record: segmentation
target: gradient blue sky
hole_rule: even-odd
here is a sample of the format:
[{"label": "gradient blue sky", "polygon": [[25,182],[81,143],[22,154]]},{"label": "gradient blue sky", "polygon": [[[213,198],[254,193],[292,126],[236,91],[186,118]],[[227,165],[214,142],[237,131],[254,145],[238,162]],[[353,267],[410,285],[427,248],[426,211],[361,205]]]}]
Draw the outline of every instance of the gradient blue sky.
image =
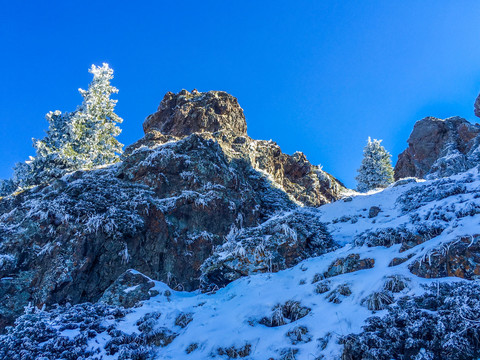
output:
[{"label": "gradient blue sky", "polygon": [[385,140],[383,144],[393,155],[393,162],[405,147],[408,136],[416,120],[428,115],[443,117],[460,115],[474,122],[473,103],[480,90],[480,0],[368,1],[103,1],[0,1],[0,81],[0,178],[10,177],[12,164],[33,155],[31,137],[41,138],[47,125],[44,115],[51,110],[72,111],[82,100],[76,88],[88,86],[92,76],[87,72],[90,65],[108,62],[115,71],[114,85],[119,88],[117,112],[123,119],[121,141],[128,145],[143,136],[142,123],[147,115],[155,111],[165,92],[196,88],[201,91],[225,90],[237,97],[246,114],[249,135],[258,139],[273,139],[288,153],[303,151],[311,162],[318,164],[351,187],[355,186],[354,178],[362,156],[362,150],[368,136]]}]

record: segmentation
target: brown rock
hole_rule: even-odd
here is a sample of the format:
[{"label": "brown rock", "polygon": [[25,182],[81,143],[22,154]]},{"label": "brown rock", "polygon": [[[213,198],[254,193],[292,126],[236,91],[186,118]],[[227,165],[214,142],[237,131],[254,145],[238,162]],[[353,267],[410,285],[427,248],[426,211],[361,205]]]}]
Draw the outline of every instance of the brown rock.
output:
[{"label": "brown rock", "polygon": [[225,92],[221,91],[211,91],[202,93],[195,90],[191,93],[185,90],[181,90],[177,95],[170,92],[166,94],[159,107],[157,112],[147,117],[143,125],[145,133],[156,130],[165,135],[172,135],[178,137],[188,136],[193,133],[200,132],[207,132],[214,133],[221,130],[233,133],[237,136],[246,135],[247,129],[246,123],[243,111],[236,98]]},{"label": "brown rock", "polygon": [[480,117],[480,93],[475,102],[474,108],[474,112],[477,117]]},{"label": "brown rock", "polygon": [[476,235],[472,237],[466,237],[460,238],[448,244],[444,244],[441,248],[433,251],[421,259],[414,262],[410,267],[410,271],[415,275],[426,278],[437,278],[454,276],[470,280],[480,277],[480,235]]},{"label": "brown rock", "polygon": [[[466,155],[476,143],[475,139],[477,138],[480,132],[480,126],[473,124],[462,118],[458,117],[449,118],[444,120],[432,117],[426,117],[416,123],[412,132],[408,140],[408,148],[398,156],[398,160],[395,166],[395,180],[408,177],[424,178],[433,172],[437,172],[439,176],[445,176],[468,169],[468,160]],[[445,170],[437,161],[443,158],[454,157],[451,155],[456,155],[455,163],[450,163]]]},{"label": "brown rock", "polygon": [[405,262],[411,258],[415,254],[411,254],[406,257],[396,257],[391,260],[388,266],[391,267],[397,266]]}]

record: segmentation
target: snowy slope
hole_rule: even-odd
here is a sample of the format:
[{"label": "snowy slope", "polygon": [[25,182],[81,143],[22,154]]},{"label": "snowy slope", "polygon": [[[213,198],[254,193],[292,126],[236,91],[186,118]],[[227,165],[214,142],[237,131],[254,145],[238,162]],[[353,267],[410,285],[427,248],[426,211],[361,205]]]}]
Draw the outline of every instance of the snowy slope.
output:
[{"label": "snowy slope", "polygon": [[[475,242],[480,231],[480,175],[477,168],[464,173],[440,180],[398,182],[385,190],[364,195],[357,194],[314,210],[320,222],[325,223],[334,240],[341,247],[334,251],[305,261],[292,268],[275,273],[257,274],[242,278],[213,293],[177,292],[160,282],[156,282],[155,288],[159,293],[111,324],[125,334],[140,334],[147,320],[149,324],[148,332],[159,335],[162,340],[152,347],[155,359],[204,359],[208,358],[289,359],[335,359],[341,356],[343,346],[337,341],[348,334],[361,332],[366,319],[373,315],[382,316],[386,314],[385,306],[401,297],[419,295],[426,291],[422,285],[444,282],[464,282],[468,280],[452,277],[427,279],[413,275],[409,268],[417,261],[428,261],[432,251],[467,235]],[[104,348],[112,338],[107,332],[101,332],[88,340],[88,348],[98,352],[95,358],[112,359],[135,358],[122,355],[121,351],[112,354]],[[352,267],[331,265],[349,257],[358,260]],[[401,280],[402,286],[394,291],[388,285],[392,279]],[[71,329],[61,335],[72,338],[80,335]],[[403,259],[392,266],[393,259]],[[402,229],[397,235],[391,229]]]},{"label": "snowy slope", "polygon": [[[121,327],[136,332],[135,324],[140,317],[153,311],[162,313],[156,326],[172,329],[179,334],[171,344],[158,350],[158,357],[164,359],[202,359],[218,355],[218,349],[232,347],[240,349],[247,345],[251,345],[251,352],[248,358],[257,359],[277,358],[282,350],[297,349],[297,359],[315,358],[321,353],[330,358],[340,355],[341,347],[335,342],[335,337],[360,331],[365,319],[373,314],[361,301],[374,292],[381,291],[387,278],[393,275],[401,275],[409,279],[408,288],[395,296],[416,294],[424,291],[420,285],[435,282],[440,279],[423,279],[412,275],[408,268],[409,264],[422,257],[441,243],[462,235],[472,235],[480,232],[480,214],[450,221],[442,234],[400,254],[400,244],[389,247],[354,246],[353,242],[357,236],[368,230],[410,225],[411,212],[404,214],[397,200],[399,196],[415,187],[427,187],[436,181],[427,181],[419,184],[414,182],[401,186],[392,187],[377,193],[355,196],[350,202],[341,201],[321,207],[318,212],[319,217],[326,223],[335,240],[344,246],[337,251],[305,261],[293,268],[272,274],[262,274],[240,279],[213,294],[174,292],[161,282],[156,285],[161,294],[145,302],[144,306],[127,315]],[[351,254],[359,254],[361,259],[370,258],[375,260],[375,267],[329,278],[331,290],[347,283],[353,293],[337,305],[327,299],[329,292],[320,295],[315,293],[316,284],[312,282],[315,275],[326,271],[332,262]],[[467,185],[470,192],[428,202],[415,211],[423,215],[433,208],[453,206],[462,207],[472,203],[479,204],[480,178],[476,169],[469,173],[455,176],[452,180],[459,183],[472,176],[475,180]],[[288,324],[276,327],[268,327],[259,323],[262,318],[269,315],[277,304],[283,304],[290,300],[299,301],[301,305],[311,309],[307,316]],[[298,326],[305,326],[313,340],[293,345],[287,334]],[[182,313],[192,314],[192,321],[183,329],[175,325],[175,319]],[[397,266],[387,266],[394,257],[403,257],[414,254],[411,259]],[[368,210],[373,206],[379,206],[382,211],[373,219],[368,218]],[[321,350],[321,339],[328,338],[330,333],[331,338],[325,349]],[[187,355],[186,350],[192,344],[198,344],[198,349]],[[356,218],[357,221],[334,222],[343,218]],[[457,281],[457,279],[445,278],[440,281]],[[165,291],[172,294],[166,298]]]}]

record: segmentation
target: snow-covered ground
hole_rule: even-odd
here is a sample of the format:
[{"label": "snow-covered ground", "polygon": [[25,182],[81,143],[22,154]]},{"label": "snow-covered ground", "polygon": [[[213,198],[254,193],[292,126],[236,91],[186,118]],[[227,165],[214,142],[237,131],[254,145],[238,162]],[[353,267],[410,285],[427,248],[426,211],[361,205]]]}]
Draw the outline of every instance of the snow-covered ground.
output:
[{"label": "snow-covered ground", "polygon": [[[99,304],[85,304],[59,310],[53,315],[45,313],[25,317],[12,335],[2,341],[14,349],[26,334],[47,334],[27,337],[33,347],[47,346],[48,341],[64,337],[70,349],[77,347],[79,352],[92,351],[85,359],[146,359],[152,345],[155,359],[175,359],[240,358],[264,360],[269,359],[339,359],[344,347],[338,340],[345,336],[361,332],[367,318],[386,315],[385,306],[405,296],[418,296],[426,291],[423,285],[468,281],[452,277],[429,279],[417,277],[409,270],[412,264],[421,260],[429,261],[432,251],[462,238],[471,238],[472,243],[478,240],[480,232],[480,175],[477,168],[465,173],[438,180],[418,181],[414,180],[398,182],[385,190],[366,194],[351,193],[349,197],[316,209],[307,208],[298,210],[316,214],[318,221],[325,225],[338,246],[335,251],[304,260],[292,268],[274,273],[263,273],[241,278],[212,293],[174,291],[162,282],[154,282],[158,294],[127,312]],[[46,323],[46,330],[38,327],[38,319]],[[84,325],[80,324],[89,314],[94,314]],[[127,287],[126,293],[135,291],[136,287]],[[103,322],[100,327],[96,320]]]},{"label": "snow-covered ground", "polygon": [[[155,288],[160,294],[146,301],[117,324],[126,333],[139,332],[137,322],[148,313],[156,313],[155,329],[167,328],[178,334],[169,345],[155,349],[158,359],[186,359],[227,358],[226,349],[230,349],[230,356],[248,353],[247,359],[289,358],[295,353],[295,359],[317,359],[322,353],[327,359],[336,358],[341,354],[342,346],[337,343],[338,337],[360,332],[365,320],[374,313],[381,316],[386,310],[373,311],[368,309],[366,299],[373,293],[383,291],[386,281],[393,276],[404,279],[408,287],[392,296],[417,295],[425,291],[421,285],[436,282],[465,281],[457,278],[427,279],[417,277],[410,272],[409,265],[427,255],[429,251],[460,236],[480,234],[480,213],[463,211],[480,207],[480,178],[477,168],[466,173],[442,180],[409,183],[390,187],[382,191],[365,195],[358,195],[318,208],[318,215],[341,248],[321,256],[305,260],[293,268],[274,273],[259,274],[239,279],[214,293],[204,294],[197,292],[177,292],[158,281]],[[363,234],[403,226],[414,231],[416,225],[427,226],[432,224],[444,228],[441,234],[402,252],[400,243],[389,247],[358,245]],[[374,259],[374,267],[330,277],[318,282],[318,274],[323,274],[335,260],[346,257],[351,254],[358,254],[361,259]],[[306,315],[294,321],[284,319],[286,323],[280,326],[268,327],[262,319],[273,316],[276,307],[295,300],[300,307],[311,309]],[[388,266],[393,258],[405,258],[410,255],[410,259],[396,266]],[[175,324],[181,314],[192,320],[183,327]],[[377,216],[369,218],[369,210],[375,206],[381,208]],[[92,340],[91,346],[102,345],[108,338]],[[321,283],[329,289],[318,292],[316,287]],[[461,188],[451,192],[451,188],[460,184]],[[346,288],[350,289],[350,294],[340,290]],[[105,354],[105,358],[116,358]]]}]

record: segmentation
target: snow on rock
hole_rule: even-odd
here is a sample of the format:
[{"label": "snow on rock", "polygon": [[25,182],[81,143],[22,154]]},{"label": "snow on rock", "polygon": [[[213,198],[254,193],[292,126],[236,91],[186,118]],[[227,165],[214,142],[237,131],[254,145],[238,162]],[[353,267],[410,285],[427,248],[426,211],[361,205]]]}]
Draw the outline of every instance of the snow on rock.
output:
[{"label": "snow on rock", "polygon": [[[0,327],[0,331],[22,313],[24,307],[30,302],[39,307],[68,302],[75,304],[87,301],[97,301],[108,287],[126,270],[133,268],[154,279],[166,282],[173,288],[191,291],[200,288],[203,264],[226,242],[232,227],[242,228],[254,238],[277,238],[279,246],[276,250],[273,243],[265,247],[269,258],[272,253],[273,261],[264,256],[262,265],[246,266],[244,275],[263,268],[271,261],[271,269],[278,270],[292,266],[307,257],[321,254],[332,247],[324,227],[311,216],[301,216],[279,224],[282,235],[277,237],[275,228],[268,225],[269,219],[292,211],[300,206],[316,206],[336,200],[341,196],[343,186],[318,166],[312,165],[301,152],[288,156],[272,141],[253,140],[246,135],[245,119],[236,99],[226,93],[214,92],[189,94],[182,92],[175,95],[169,93],[154,123],[147,119],[145,138],[128,148],[120,163],[68,174],[49,184],[43,184],[0,199]],[[234,278],[217,285],[223,286]]]},{"label": "snow on rock", "polygon": [[[126,359],[136,351],[145,359],[226,359],[231,358],[266,359],[341,359],[390,359],[403,354],[406,359],[466,359],[480,356],[478,344],[480,308],[478,298],[480,287],[474,281],[478,267],[477,241],[480,231],[480,173],[475,169],[444,179],[394,184],[382,191],[364,195],[356,195],[319,208],[298,210],[297,216],[308,214],[324,226],[335,245],[329,251],[301,261],[291,268],[275,272],[252,272],[231,282],[223,288],[208,293],[175,291],[162,282],[155,281],[152,290],[159,292],[111,323],[109,329],[96,329],[87,344],[97,343],[97,354],[107,354],[105,358]],[[15,340],[20,336],[37,339],[36,330],[23,330],[24,317],[0,341],[14,347],[22,346]],[[250,242],[258,244],[262,239],[255,239],[255,231],[249,239],[237,229],[228,236],[228,241],[243,247],[236,252],[248,258]],[[272,220],[276,233],[293,242],[298,231],[289,221]],[[59,341],[60,333],[45,337],[47,342]],[[375,206],[381,209],[374,218],[369,216],[369,210]],[[41,312],[48,320],[53,312]],[[220,260],[230,257],[218,252]],[[83,331],[75,339],[82,337]]]},{"label": "snow on rock", "polygon": [[430,178],[435,178],[448,176],[468,170],[478,164],[480,159],[480,125],[471,123],[461,117],[452,117],[445,120],[432,117],[426,117],[416,123],[408,141],[408,148],[398,156],[398,160],[395,166],[395,180],[407,177]]}]

